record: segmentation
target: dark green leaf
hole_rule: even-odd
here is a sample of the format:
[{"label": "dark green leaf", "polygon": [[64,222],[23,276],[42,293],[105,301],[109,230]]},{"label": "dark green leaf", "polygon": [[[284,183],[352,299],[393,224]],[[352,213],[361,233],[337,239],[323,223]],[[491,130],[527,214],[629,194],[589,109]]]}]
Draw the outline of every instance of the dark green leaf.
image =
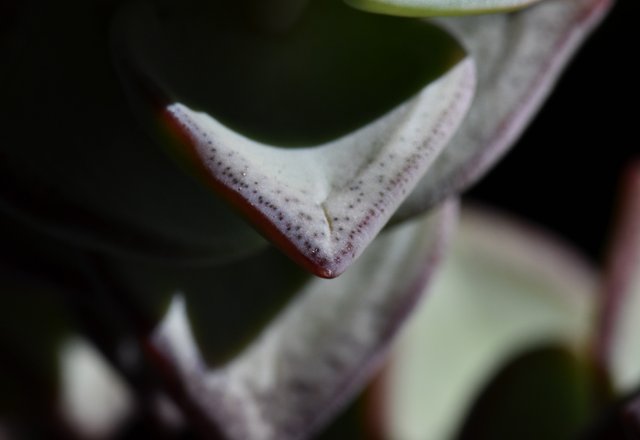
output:
[{"label": "dark green leaf", "polygon": [[575,438],[583,430],[593,411],[593,372],[583,359],[576,357],[574,353],[561,346],[551,346],[533,350],[520,355],[503,367],[482,390],[470,409],[457,440],[481,439],[506,440],[518,439],[525,440],[565,440]]},{"label": "dark green leaf", "polygon": [[108,2],[74,0],[57,4],[46,2],[32,2],[12,28],[3,51],[3,68],[0,73],[0,210],[10,212],[58,237],[92,248],[120,254],[134,254],[171,260],[227,260],[246,255],[265,245],[263,240],[198,183],[180,169],[137,127],[115,71],[109,48],[109,27],[114,5]]}]

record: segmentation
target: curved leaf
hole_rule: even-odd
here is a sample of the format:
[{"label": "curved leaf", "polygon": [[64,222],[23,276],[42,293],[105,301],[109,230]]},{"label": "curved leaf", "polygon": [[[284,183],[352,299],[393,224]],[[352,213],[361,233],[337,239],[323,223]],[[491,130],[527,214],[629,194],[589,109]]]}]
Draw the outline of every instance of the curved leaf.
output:
[{"label": "curved leaf", "polygon": [[163,374],[174,374],[183,391],[201,410],[204,416],[218,424],[229,439],[296,439],[307,438],[318,429],[360,388],[371,374],[390,340],[428,282],[442,252],[443,239],[452,224],[453,206],[447,206],[437,215],[393,229],[380,236],[346,274],[335,280],[310,279],[291,303],[247,349],[229,363],[210,369],[206,366],[199,346],[194,342],[185,308],[190,302],[189,296],[176,294],[168,313],[151,338],[154,359],[163,359]]},{"label": "curved leaf", "polygon": [[640,386],[640,208],[640,163],[635,163],[629,169],[622,188],[621,211],[618,216],[609,255],[603,292],[602,314],[600,318],[598,349],[604,365],[609,368],[615,386],[619,392],[627,392]]},{"label": "curved leaf", "polygon": [[456,193],[478,180],[508,149],[517,139],[545,100],[571,56],[603,17],[612,4],[612,0],[548,0],[529,9],[510,14],[440,19],[441,23],[462,41],[476,63],[478,71],[477,93],[467,116],[447,147],[434,163],[396,215],[396,221],[428,208],[452,193]]},{"label": "curved leaf", "polygon": [[365,11],[383,14],[412,17],[445,16],[474,14],[509,11],[525,7],[541,0],[345,0],[346,3],[354,7]]},{"label": "curved leaf", "polygon": [[[214,3],[211,9],[163,10],[141,3],[124,9],[115,31],[114,51],[130,87],[132,99],[152,123],[164,125],[174,154],[190,165],[194,173],[246,215],[261,232],[297,262],[321,277],[336,277],[365,249],[446,143],[464,115],[473,90],[473,66],[447,34],[424,23],[408,23],[391,18],[358,13],[335,1],[311,3],[291,34],[274,38],[253,34],[234,24],[233,15]],[[306,146],[294,150],[280,148],[288,135],[294,144]],[[216,12],[222,14],[214,27]]]},{"label": "curved leaf", "polygon": [[10,30],[3,49],[3,67],[0,71],[0,211],[8,212],[56,236],[84,246],[116,253],[177,260],[217,261],[238,258],[265,246],[266,242],[223,204],[179,168],[157,148],[137,126],[113,67],[109,51],[109,25],[115,3],[76,0],[57,5],[45,2],[33,3]]},{"label": "curved leaf", "polygon": [[460,230],[454,242],[452,253],[435,279],[429,299],[423,302],[412,317],[396,346],[378,392],[381,400],[384,432],[390,439],[449,439],[460,424],[468,403],[500,365],[519,351],[539,344],[552,343],[562,344],[583,352],[588,348],[594,300],[597,280],[591,267],[540,232],[500,217],[474,210],[463,211]]},{"label": "curved leaf", "polygon": [[243,8],[231,7],[223,2],[191,0],[179,5],[164,5],[148,0],[139,0],[123,7],[112,29],[114,58],[131,93],[131,99],[143,120],[162,110],[162,104],[180,103],[195,111],[205,113],[229,129],[262,144],[289,148],[318,146],[346,135],[372,122],[413,97],[431,82],[439,78],[464,58],[464,52],[455,39],[438,27],[421,21],[375,16],[354,11],[337,0],[312,1],[293,27],[285,33],[270,35],[247,26]]}]

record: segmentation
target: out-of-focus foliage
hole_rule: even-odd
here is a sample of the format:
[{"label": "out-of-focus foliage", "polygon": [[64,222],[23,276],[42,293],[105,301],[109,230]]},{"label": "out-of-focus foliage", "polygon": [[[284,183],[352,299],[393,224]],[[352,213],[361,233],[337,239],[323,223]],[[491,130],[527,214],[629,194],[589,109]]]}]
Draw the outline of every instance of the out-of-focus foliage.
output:
[{"label": "out-of-focus foliage", "polygon": [[[465,214],[451,250],[448,245],[457,223],[457,195],[486,172],[517,139],[553,87],[567,61],[608,10],[611,0],[472,1],[404,0],[186,0],[75,0],[59,3],[8,0],[0,5],[0,256],[0,438],[205,438],[279,440],[334,436],[410,439],[514,435],[523,425],[503,424],[501,418],[520,420],[531,412],[549,411],[559,422],[537,425],[539,436],[567,435],[639,381],[635,360],[638,276],[632,263],[638,260],[637,206],[612,254],[610,287],[602,305],[594,299],[595,273],[544,238],[533,239],[500,218]],[[552,408],[539,399],[517,406],[531,391],[531,376],[540,382],[535,391],[565,389]],[[383,365],[389,351],[391,362],[382,376],[344,417],[332,422]],[[620,406],[633,419],[637,396]],[[396,346],[390,343],[409,319]]]}]

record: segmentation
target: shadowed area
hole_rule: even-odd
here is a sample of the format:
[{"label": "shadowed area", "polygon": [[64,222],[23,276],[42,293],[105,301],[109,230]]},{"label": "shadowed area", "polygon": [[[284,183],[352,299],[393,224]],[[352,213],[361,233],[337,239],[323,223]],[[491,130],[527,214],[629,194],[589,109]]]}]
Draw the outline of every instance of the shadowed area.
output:
[{"label": "shadowed area", "polygon": [[393,108],[442,75],[465,55],[453,37],[438,28],[425,22],[373,15],[353,10],[338,0],[317,0],[311,2],[295,25],[284,33],[268,33],[255,29],[236,7],[214,1],[192,1],[157,8],[141,2],[124,10],[114,31],[116,51],[171,98],[199,111],[204,111],[232,129],[258,141],[287,146],[310,145],[334,139],[370,122]]}]

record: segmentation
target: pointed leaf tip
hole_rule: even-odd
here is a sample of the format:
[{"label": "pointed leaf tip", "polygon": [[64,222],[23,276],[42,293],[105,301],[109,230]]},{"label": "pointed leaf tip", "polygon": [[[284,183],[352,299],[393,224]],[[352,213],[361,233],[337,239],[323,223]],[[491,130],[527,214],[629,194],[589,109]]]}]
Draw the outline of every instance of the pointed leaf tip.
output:
[{"label": "pointed leaf tip", "polygon": [[[324,94],[308,88],[317,84],[326,88],[327,102],[312,105],[304,99],[298,112],[284,97],[278,102],[266,101],[273,85],[255,72],[272,68],[271,63],[258,64],[244,70],[237,93],[247,89],[256,93],[242,98],[227,90],[225,78],[213,77],[214,85],[200,79],[198,84],[211,96],[209,101],[188,92],[189,81],[176,78],[162,57],[149,55],[157,52],[164,35],[140,36],[134,24],[151,19],[143,14],[131,22],[125,13],[118,29],[131,45],[115,49],[123,59],[130,60],[136,75],[150,82],[157,91],[151,101],[132,86],[133,98],[152,111],[152,118],[174,131],[169,147],[207,186],[237,209],[266,237],[304,268],[321,277],[330,278],[340,275],[366,248],[446,144],[467,111],[475,85],[474,64],[448,34],[426,23],[399,24],[397,19],[360,14],[339,3],[316,2],[301,20],[316,32],[309,35],[307,29],[286,36],[277,44],[254,35],[227,34],[223,23],[215,32],[206,27],[201,33],[214,32],[217,41],[222,33],[241,48],[256,51],[255,45],[283,62],[278,68],[293,78],[285,94],[293,99],[297,93],[311,96],[312,104]],[[280,122],[274,121],[271,133],[252,124],[281,116],[287,121],[301,117],[297,113],[305,115],[304,120],[334,136],[318,140],[306,133],[295,134],[305,147],[287,148],[277,127]],[[264,104],[269,108],[250,121],[224,113],[212,97],[229,92],[234,106],[243,105],[236,113],[243,114]],[[390,53],[404,52],[408,43],[411,48],[411,58],[430,61],[408,66],[399,62],[401,71],[376,64]],[[207,61],[201,65],[207,72],[224,70],[233,73],[248,60],[229,59],[227,68]],[[373,25],[401,33],[391,40],[375,37],[381,34]],[[344,121],[345,117],[355,124],[336,131],[332,121]],[[198,60],[212,56],[208,51],[193,57],[193,71],[198,71]],[[280,127],[296,133],[298,123]],[[395,91],[404,88],[407,77],[415,89]],[[171,46],[166,49],[172,56],[181,51]],[[381,94],[386,96],[382,106],[374,97]],[[327,107],[324,114],[312,109],[322,105]],[[336,34],[351,41],[336,43]],[[313,68],[299,69],[313,60]],[[365,48],[370,57],[359,57]],[[315,56],[327,62],[320,66]],[[372,115],[367,106],[378,108]],[[328,22],[340,30],[326,28]],[[369,77],[378,78],[380,82],[370,82]],[[421,77],[414,77],[417,67]],[[304,112],[314,110],[308,118]]]},{"label": "pointed leaf tip", "polygon": [[167,113],[180,127],[189,144],[182,145],[190,150],[210,185],[239,209],[275,244],[302,266],[319,276],[329,278],[337,277],[358,257],[377,234],[446,141],[464,113],[472,91],[473,69],[471,62],[467,59],[444,78],[433,83],[411,102],[398,108],[381,120],[333,143],[293,152],[259,144],[230,131],[206,114],[194,112],[181,104],[173,104],[167,108]]}]

